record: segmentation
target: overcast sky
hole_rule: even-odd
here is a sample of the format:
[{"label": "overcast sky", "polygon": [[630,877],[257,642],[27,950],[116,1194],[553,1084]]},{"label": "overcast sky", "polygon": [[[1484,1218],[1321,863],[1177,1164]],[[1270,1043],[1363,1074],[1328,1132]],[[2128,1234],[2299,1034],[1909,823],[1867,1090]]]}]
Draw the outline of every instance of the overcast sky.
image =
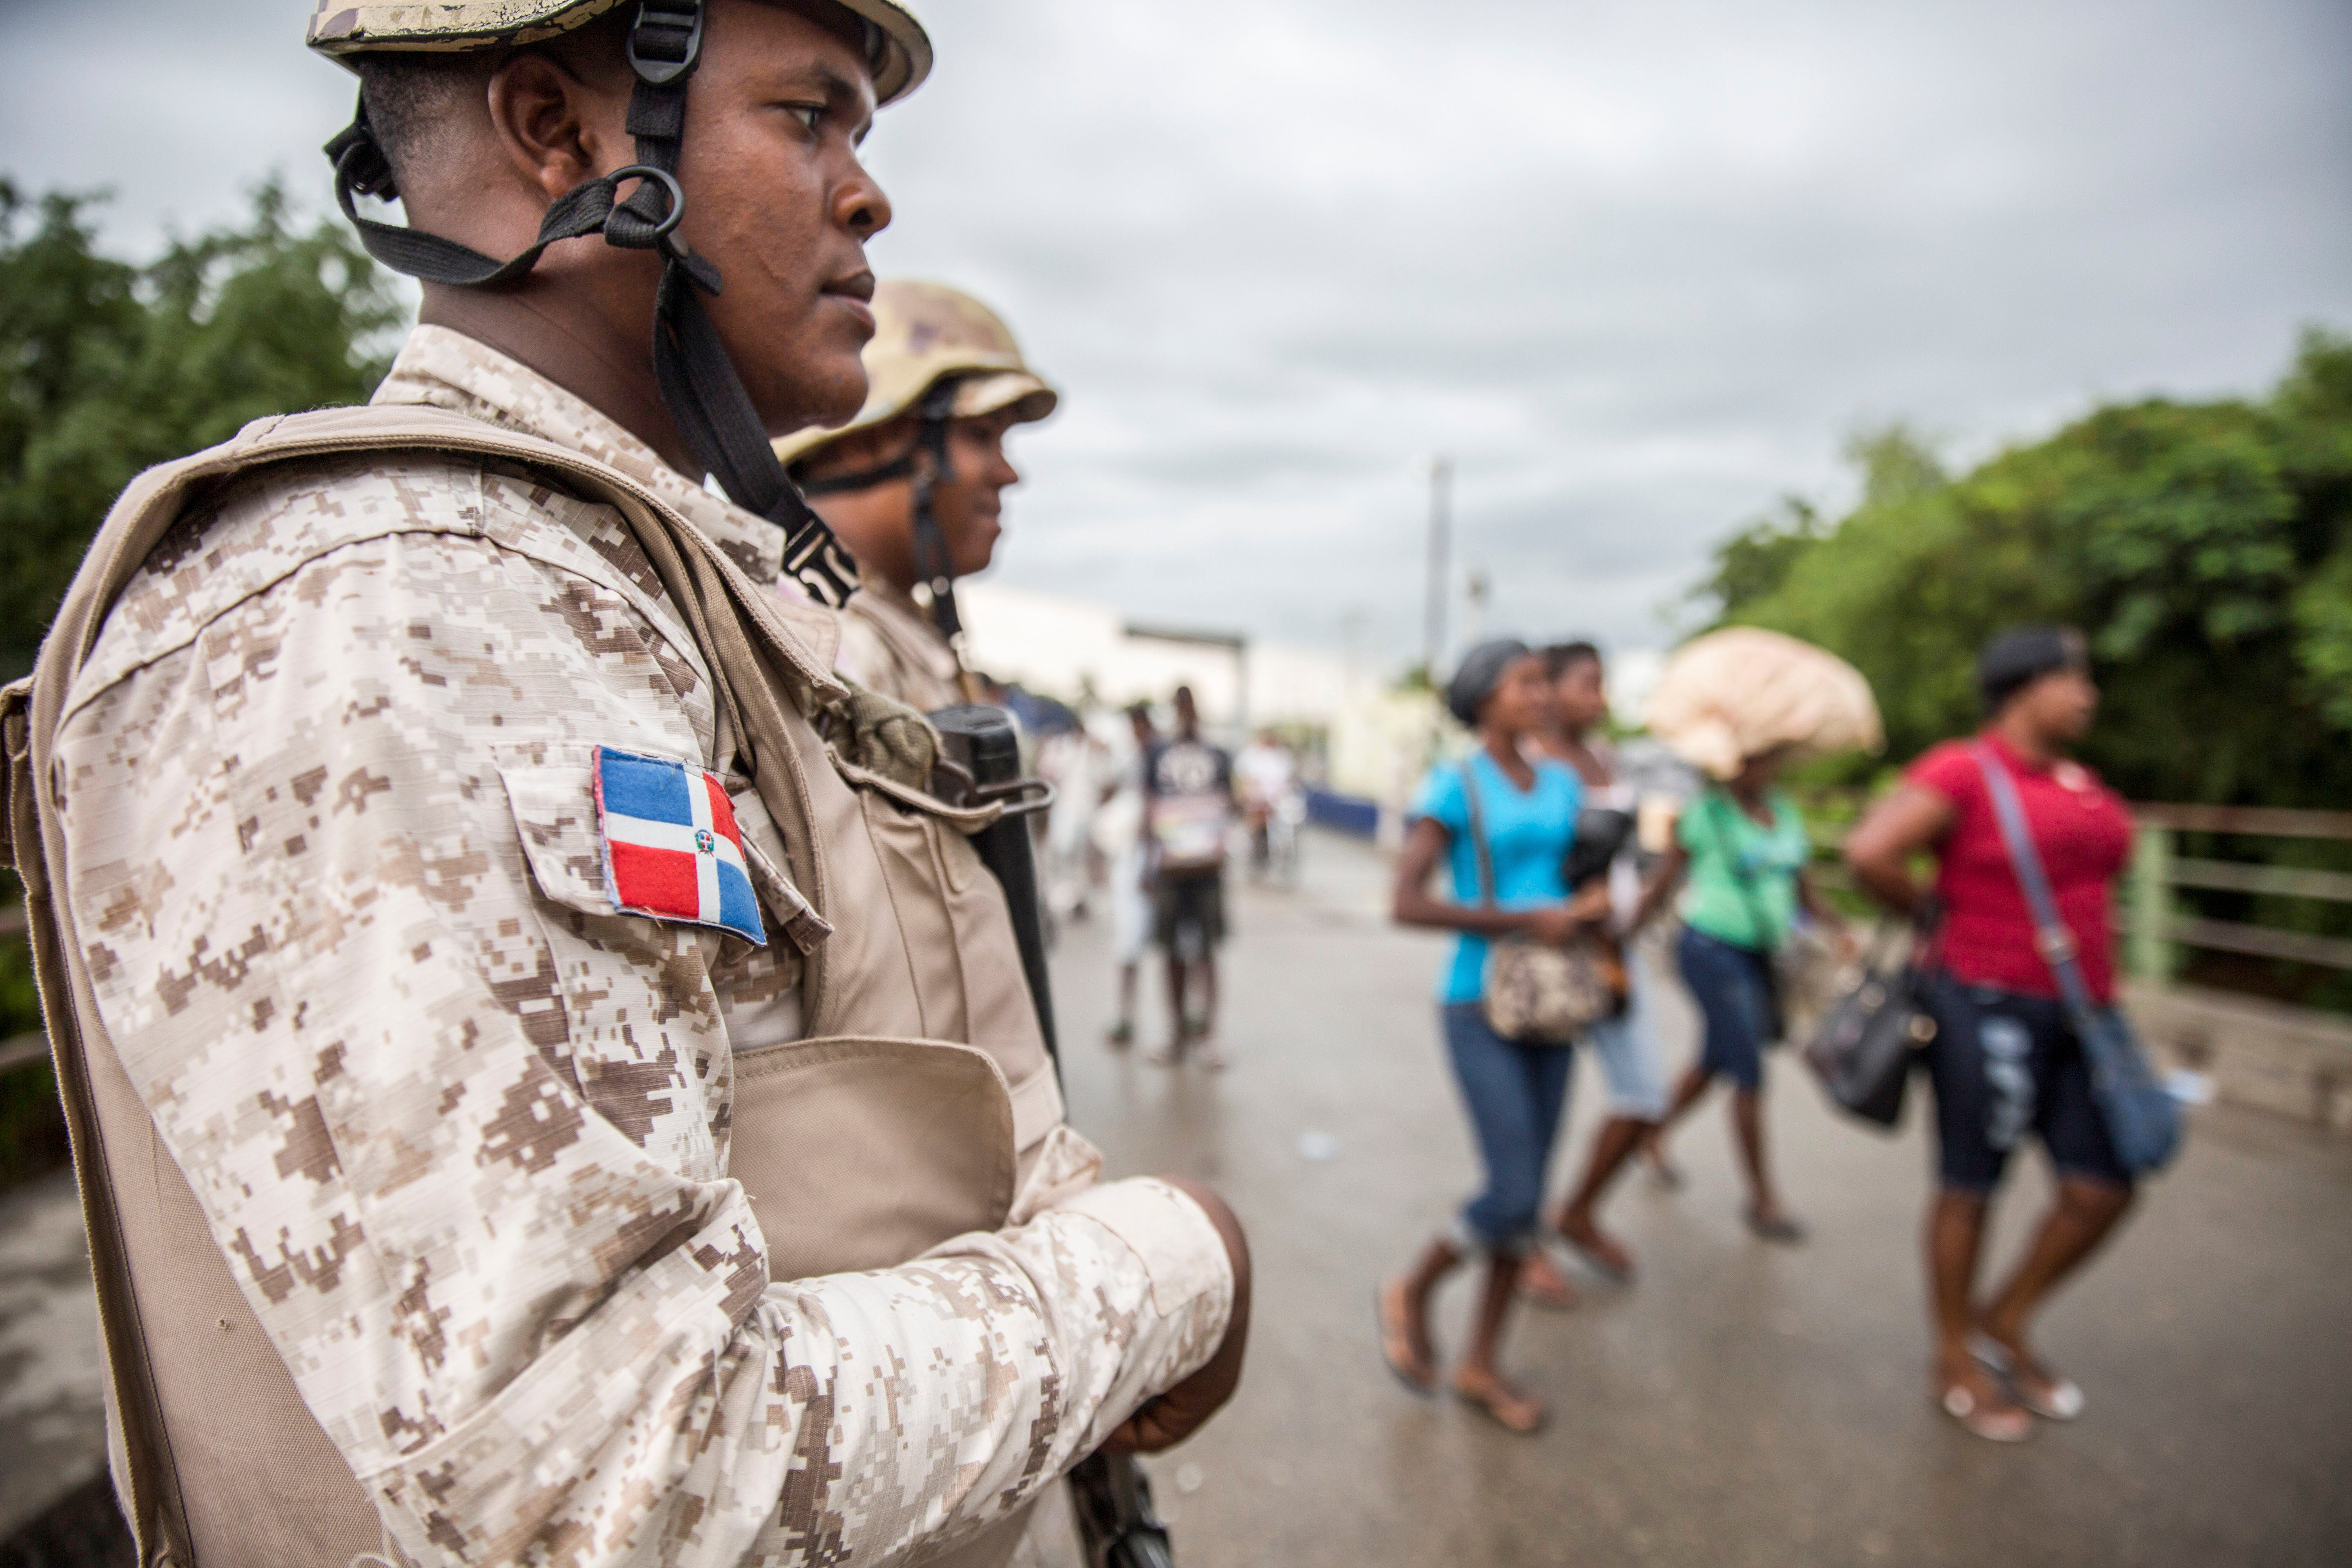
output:
[{"label": "overcast sky", "polygon": [[[1851,494],[1838,450],[1858,425],[1906,418],[1965,459],[2046,432],[2100,397],[2253,392],[2275,378],[2305,322],[2352,328],[2352,14],[2343,0],[1581,5],[1557,0],[931,0],[917,4],[940,51],[932,81],[878,121],[868,153],[898,213],[871,250],[877,271],[954,281],[996,304],[1066,398],[1058,418],[1019,437],[1003,579],[1109,601],[1129,615],[1323,644],[1403,658],[1420,643],[1428,455],[1448,452],[1459,465],[1455,562],[1492,576],[1489,628],[1591,633],[1629,652],[1669,640],[1662,614],[1703,571],[1710,544],[1791,490],[1836,503]],[[320,211],[331,205],[320,142],[349,116],[352,79],[300,48],[303,0],[0,0],[0,168],[26,188],[112,186],[108,239],[125,252],[236,214],[244,189],[275,170]]]}]

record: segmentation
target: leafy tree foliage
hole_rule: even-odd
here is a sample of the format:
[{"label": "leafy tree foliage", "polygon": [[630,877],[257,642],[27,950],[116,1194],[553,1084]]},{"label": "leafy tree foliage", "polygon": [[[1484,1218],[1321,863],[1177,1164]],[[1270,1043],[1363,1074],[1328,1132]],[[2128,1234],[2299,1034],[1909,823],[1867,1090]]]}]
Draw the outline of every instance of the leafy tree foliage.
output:
[{"label": "leafy tree foliage", "polygon": [[255,193],[249,222],[171,244],[158,259],[142,267],[99,254],[86,214],[95,198],[54,193],[33,204],[0,179],[0,362],[7,374],[0,405],[0,679],[28,670],[55,607],[113,497],[140,469],[217,442],[258,416],[364,400],[385,368],[377,347],[402,313],[383,278],[337,222],[293,229],[282,193],[272,184]]},{"label": "leafy tree foliage", "polygon": [[1735,535],[1719,548],[1708,584],[1723,621],[1773,626],[1839,651],[1870,678],[1885,714],[1892,756],[1903,758],[1977,724],[1973,651],[1996,630],[2029,620],[2074,623],[2089,634],[2105,704],[2085,755],[2134,799],[2337,807],[2352,800],[2352,339],[2313,331],[2283,382],[2266,400],[2184,404],[2163,400],[2101,407],[2046,440],[2009,449],[1964,475],[1948,478],[1926,444],[1900,426],[1860,437],[1851,448],[1865,480],[1860,505],[1831,526],[1799,506]]}]

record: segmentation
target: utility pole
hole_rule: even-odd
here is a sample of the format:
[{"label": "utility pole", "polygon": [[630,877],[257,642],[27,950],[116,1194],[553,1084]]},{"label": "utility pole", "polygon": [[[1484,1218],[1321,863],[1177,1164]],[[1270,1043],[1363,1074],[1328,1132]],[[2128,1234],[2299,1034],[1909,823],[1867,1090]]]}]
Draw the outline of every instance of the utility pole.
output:
[{"label": "utility pole", "polygon": [[1441,680],[1440,661],[1445,650],[1452,467],[1451,458],[1440,455],[1430,461],[1431,489],[1425,619],[1425,674],[1433,687]]}]

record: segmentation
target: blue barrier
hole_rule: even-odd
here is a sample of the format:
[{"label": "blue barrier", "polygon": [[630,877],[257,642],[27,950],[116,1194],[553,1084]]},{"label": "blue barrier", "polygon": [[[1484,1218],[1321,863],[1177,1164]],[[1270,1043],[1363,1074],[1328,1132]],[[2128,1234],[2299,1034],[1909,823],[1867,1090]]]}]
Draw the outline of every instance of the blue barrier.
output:
[{"label": "blue barrier", "polygon": [[1380,815],[1379,805],[1374,801],[1342,795],[1311,786],[1307,792],[1307,815],[1311,822],[1368,839],[1376,837]]}]

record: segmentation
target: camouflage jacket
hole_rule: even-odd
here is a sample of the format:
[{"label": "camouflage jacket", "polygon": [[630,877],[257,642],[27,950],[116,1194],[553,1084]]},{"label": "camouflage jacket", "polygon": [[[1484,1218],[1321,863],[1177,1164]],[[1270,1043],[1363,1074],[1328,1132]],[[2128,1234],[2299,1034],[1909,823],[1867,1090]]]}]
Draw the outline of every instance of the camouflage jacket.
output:
[{"label": "camouflage jacket", "polygon": [[927,712],[966,700],[958,681],[959,664],[955,654],[919,606],[894,587],[868,573],[866,584],[841,616],[841,642],[835,663],[840,671],[859,684]]},{"label": "camouflage jacket", "polygon": [[[69,696],[57,742],[73,904],[100,1011],[124,1065],[305,1401],[416,1562],[887,1563],[961,1537],[1016,1510],[1134,1408],[1207,1360],[1229,1318],[1233,1284],[1221,1243],[1197,1206],[1160,1182],[1093,1183],[1098,1159],[1065,1128],[1017,1200],[1011,1224],[891,1270],[778,1282],[730,1161],[730,1050],[798,1037],[798,963],[789,942],[758,948],[709,929],[566,909],[538,891],[519,828],[537,763],[594,744],[716,762],[709,674],[614,514],[476,458],[407,456],[307,461],[247,473],[184,517],[120,598]],[[435,403],[587,452],[656,489],[762,581],[777,577],[777,531],[684,480],[612,421],[522,366],[450,331],[415,331],[377,400]]]}]

